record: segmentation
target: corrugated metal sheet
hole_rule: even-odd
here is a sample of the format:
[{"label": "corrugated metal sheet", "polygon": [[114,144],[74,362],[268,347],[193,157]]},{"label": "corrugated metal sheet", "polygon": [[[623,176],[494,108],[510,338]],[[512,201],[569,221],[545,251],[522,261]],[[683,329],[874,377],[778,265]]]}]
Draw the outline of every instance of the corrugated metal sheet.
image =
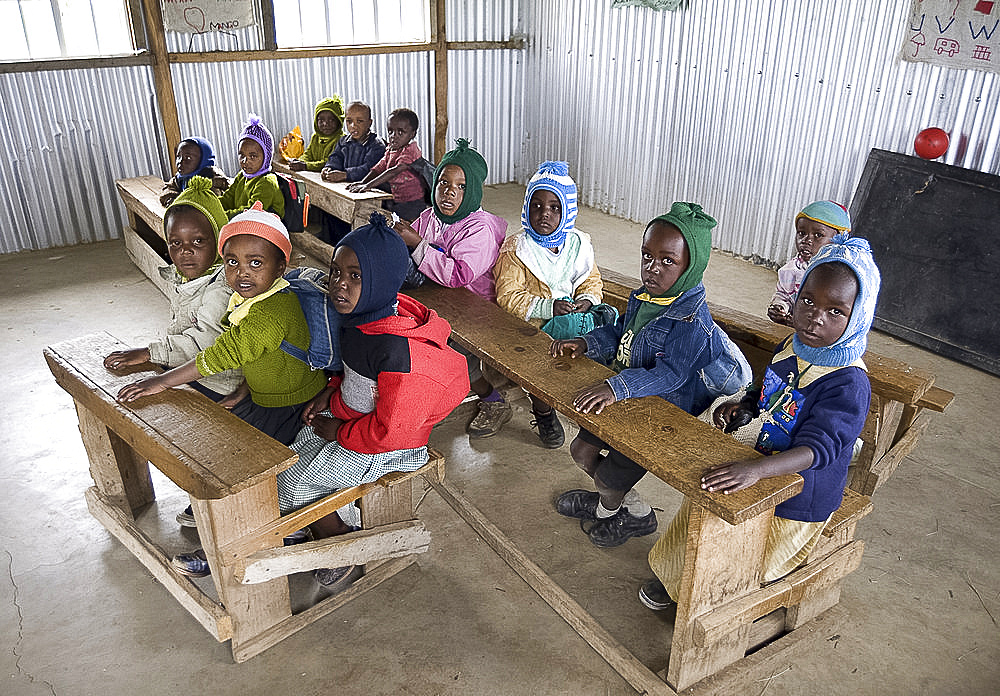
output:
[{"label": "corrugated metal sheet", "polygon": [[901,62],[897,57],[908,15],[909,1],[870,3],[691,3],[686,11],[660,13],[637,7],[613,9],[606,0],[574,0],[526,4],[525,30],[531,43],[525,59],[524,150],[517,173],[523,181],[538,161],[557,158],[569,160],[584,203],[632,220],[644,221],[665,210],[673,200],[698,201],[720,221],[714,244],[739,254],[780,263],[792,252],[792,217],[804,204],[821,197],[849,203],[871,147],[913,154],[913,138],[923,127],[938,126],[952,133],[952,144],[943,162],[1000,174],[1000,75]]}]

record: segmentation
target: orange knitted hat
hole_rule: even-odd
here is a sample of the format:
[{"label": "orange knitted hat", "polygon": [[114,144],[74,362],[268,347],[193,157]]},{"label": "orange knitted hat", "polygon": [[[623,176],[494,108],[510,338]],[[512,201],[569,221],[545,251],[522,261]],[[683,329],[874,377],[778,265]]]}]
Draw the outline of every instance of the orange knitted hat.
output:
[{"label": "orange knitted hat", "polygon": [[230,237],[243,234],[258,236],[267,240],[279,248],[283,253],[287,263],[290,259],[291,247],[289,233],[278,216],[264,210],[261,201],[255,201],[251,208],[233,217],[219,232],[218,248],[220,255],[226,242]]}]

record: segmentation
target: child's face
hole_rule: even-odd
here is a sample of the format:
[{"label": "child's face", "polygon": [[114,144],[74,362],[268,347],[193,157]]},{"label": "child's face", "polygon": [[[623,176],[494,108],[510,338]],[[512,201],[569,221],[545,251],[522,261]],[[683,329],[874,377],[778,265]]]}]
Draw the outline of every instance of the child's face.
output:
[{"label": "child's face", "polygon": [[554,192],[542,188],[533,193],[528,205],[528,220],[533,230],[540,235],[547,236],[555,231],[559,226],[562,216],[562,210],[560,200]]},{"label": "child's face", "polygon": [[331,111],[323,110],[316,116],[316,128],[320,135],[327,137],[336,133],[340,126],[340,121]]},{"label": "child's face", "polygon": [[361,140],[367,135],[370,130],[372,123],[369,110],[359,105],[355,105],[348,108],[345,117],[346,128],[348,132],[354,140]]},{"label": "child's face", "polygon": [[405,118],[401,116],[394,116],[389,119],[387,129],[387,142],[390,149],[395,150],[403,149],[415,136],[416,130],[412,128],[410,122]]},{"label": "child's face", "polygon": [[650,225],[643,237],[641,249],[641,268],[640,277],[647,292],[651,295],[662,295],[674,284],[687,269],[690,260],[689,251],[680,230],[668,223],[658,221]]},{"label": "child's face", "polygon": [[362,289],[361,269],[355,251],[348,246],[342,245],[337,248],[331,261],[329,283],[329,298],[338,313],[347,314],[353,311],[359,302]]},{"label": "child's face", "polygon": [[179,273],[189,280],[201,277],[214,264],[216,257],[216,240],[210,224],[204,214],[190,206],[179,206],[171,211],[166,220],[165,231],[169,255]]},{"label": "child's face", "polygon": [[185,176],[191,175],[195,173],[200,162],[202,153],[200,147],[194,143],[190,142],[181,142],[177,148],[175,158],[175,166],[178,174]]},{"label": "child's face", "polygon": [[261,168],[264,162],[264,155],[263,148],[255,141],[246,137],[239,142],[239,155],[240,167],[247,176],[256,174]]},{"label": "child's face", "polygon": [[265,292],[270,289],[276,279],[283,274],[286,266],[284,256],[280,249],[267,240],[254,235],[240,234],[228,239],[223,247],[222,256],[228,286],[243,297],[249,299]]},{"label": "child's face", "polygon": [[437,183],[435,193],[435,202],[441,213],[447,216],[455,215],[463,200],[466,186],[466,177],[463,169],[456,165],[447,165],[442,170]]},{"label": "child's face", "polygon": [[829,264],[822,264],[812,270],[800,290],[796,300],[792,315],[792,325],[800,341],[807,346],[815,348],[830,346],[840,338],[848,325],[858,290],[858,282],[853,274],[840,272]]},{"label": "child's face", "polygon": [[824,224],[808,218],[798,218],[795,223],[796,231],[796,249],[799,256],[803,261],[808,262],[819,249],[830,242],[837,233],[837,230]]}]

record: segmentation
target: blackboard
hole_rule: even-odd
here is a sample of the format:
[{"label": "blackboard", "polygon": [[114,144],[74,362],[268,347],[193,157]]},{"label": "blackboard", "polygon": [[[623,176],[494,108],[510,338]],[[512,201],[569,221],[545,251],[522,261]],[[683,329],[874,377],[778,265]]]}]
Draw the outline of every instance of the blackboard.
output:
[{"label": "blackboard", "polygon": [[1000,176],[989,174],[891,152],[872,149],[851,205],[853,235],[868,239],[883,278],[874,325],[879,330],[995,374],[1000,374],[1000,257],[996,246],[1000,243]]}]

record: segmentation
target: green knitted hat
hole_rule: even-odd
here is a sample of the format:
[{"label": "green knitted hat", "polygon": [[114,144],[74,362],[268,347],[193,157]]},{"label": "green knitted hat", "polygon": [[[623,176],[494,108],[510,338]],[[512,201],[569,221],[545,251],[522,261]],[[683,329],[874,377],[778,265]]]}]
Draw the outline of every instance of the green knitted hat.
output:
[{"label": "green knitted hat", "polygon": [[166,209],[168,211],[179,206],[190,206],[203,213],[211,225],[216,239],[222,226],[227,223],[228,219],[219,198],[212,190],[212,182],[207,178],[199,176],[193,176],[188,182],[186,187]]},{"label": "green knitted hat", "polygon": [[716,220],[704,212],[700,205],[686,202],[674,202],[669,212],[658,217],[648,223],[646,228],[658,221],[669,223],[679,229],[688,247],[690,261],[686,270],[664,295],[673,296],[678,295],[696,286],[701,282],[708,263],[712,246],[711,230],[718,224]]},{"label": "green knitted hat", "polygon": [[[456,143],[456,148],[446,153],[442,158],[435,171],[434,182],[431,193],[434,214],[442,221],[449,224],[465,218],[480,207],[482,199],[483,184],[488,173],[488,167],[484,158],[475,150],[470,147],[467,139],[459,138]],[[437,183],[443,168],[449,165],[455,165],[462,169],[466,178],[465,190],[462,202],[454,215],[448,216],[441,213],[435,200]]]},{"label": "green knitted hat", "polygon": [[314,111],[314,132],[316,129],[316,121],[321,111],[329,111],[337,118],[339,123],[337,131],[342,133],[345,111],[343,102],[340,96],[335,94],[331,97],[320,100],[316,105]]}]

